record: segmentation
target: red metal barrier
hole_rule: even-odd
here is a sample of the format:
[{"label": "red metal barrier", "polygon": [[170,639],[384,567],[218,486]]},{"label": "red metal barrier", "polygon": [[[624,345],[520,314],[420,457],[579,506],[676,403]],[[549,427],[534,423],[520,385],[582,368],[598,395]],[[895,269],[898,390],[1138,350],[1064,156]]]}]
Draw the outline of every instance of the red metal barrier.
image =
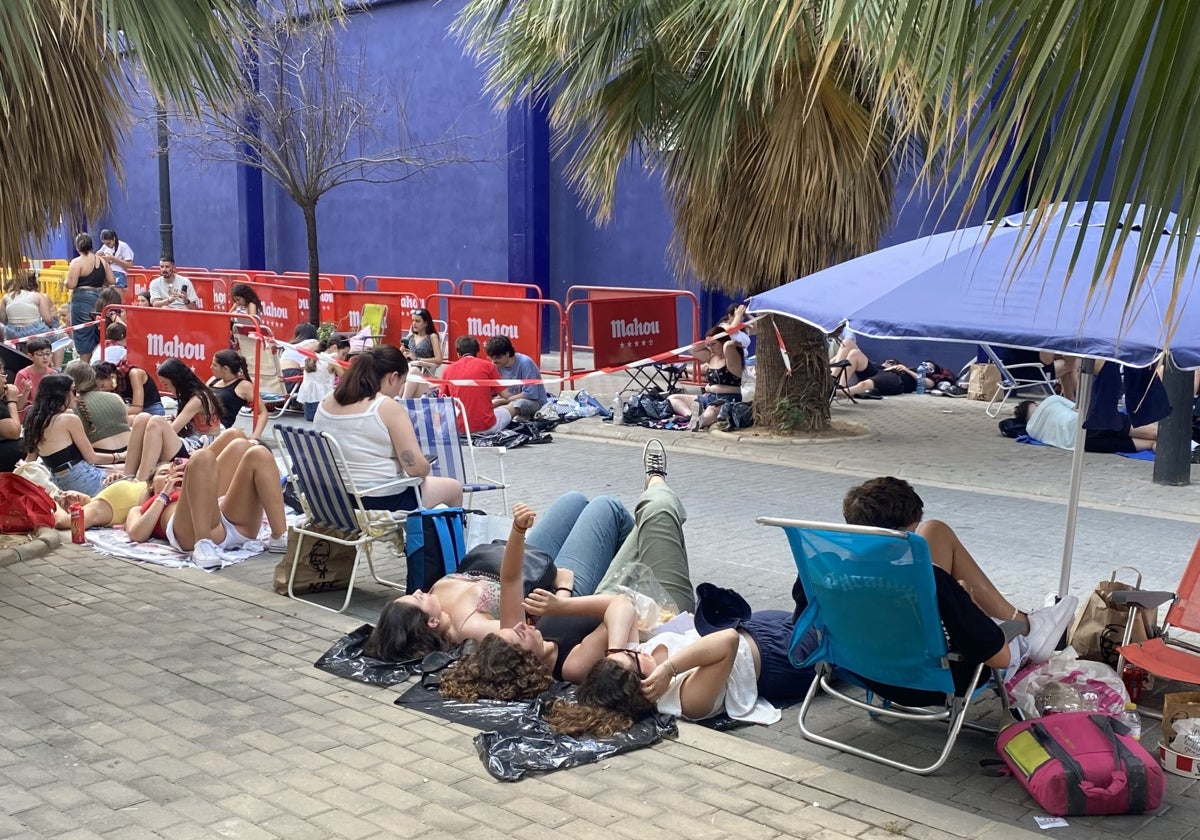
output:
[{"label": "red metal barrier", "polygon": [[[574,364],[573,353],[576,347],[593,350],[593,369],[613,367],[670,351],[700,339],[698,300],[692,292],[684,290],[651,290],[613,287],[574,286],[567,290],[567,305],[564,318],[568,333],[567,348],[567,368],[571,376],[579,370]],[[592,344],[576,343],[573,339],[572,314],[580,306],[588,307],[587,330]],[[681,340],[678,307],[680,301],[690,305],[690,338]],[[694,360],[691,381],[700,382],[699,363]]]},{"label": "red metal barrier", "polygon": [[[366,275],[360,280],[360,291],[372,291],[392,293],[401,297],[400,305],[405,311],[406,316],[413,308],[429,308],[427,301],[429,297],[438,294],[453,294],[455,290],[453,282],[449,279],[437,278]],[[431,312],[436,317],[442,317],[439,312]]]},{"label": "red metal barrier", "polygon": [[[410,323],[409,314],[411,307],[404,306],[405,301],[395,293],[376,291],[363,292],[359,291],[333,291],[328,293],[331,297],[332,315],[330,319],[338,325],[338,329],[354,333],[361,329],[361,312],[364,304],[371,303],[381,304],[388,307],[388,311],[383,333],[383,342],[398,347],[403,333]],[[324,319],[324,301],[325,293],[322,292],[322,311]]]},{"label": "red metal barrier", "polygon": [[[142,368],[158,382],[157,367],[168,358],[177,358],[184,362],[205,382],[211,377],[211,361],[216,352],[229,347],[233,325],[260,336],[264,335],[257,319],[248,316],[209,311],[145,307],[129,307],[124,309],[127,329],[127,358],[131,364]],[[263,344],[260,340],[256,345],[253,367],[255,371],[254,389],[258,392],[258,375]]]},{"label": "red metal barrier", "polygon": [[[318,281],[329,281],[329,288],[338,291],[355,291],[360,290],[360,284],[356,275],[328,273],[318,273]],[[305,281],[302,285],[306,286],[310,274],[305,270],[304,272],[284,272],[280,276],[291,279],[301,278]]]},{"label": "red metal barrier", "polygon": [[474,295],[496,297],[509,297],[523,299],[527,298],[540,299],[542,296],[540,287],[530,284],[514,283],[468,279],[459,280],[457,294],[467,296]]},{"label": "red metal barrier", "polygon": [[[458,358],[453,345],[456,338],[465,335],[475,336],[483,344],[493,335],[506,335],[517,351],[528,355],[541,366],[542,344],[541,326],[544,308],[550,308],[557,313],[561,339],[565,336],[562,306],[557,301],[542,299],[528,299],[437,294],[430,296],[427,308],[433,309],[434,303],[445,306],[448,336],[442,336],[447,358],[451,360]],[[563,341],[559,341],[559,369],[542,368],[544,373],[560,374],[564,369]]]}]

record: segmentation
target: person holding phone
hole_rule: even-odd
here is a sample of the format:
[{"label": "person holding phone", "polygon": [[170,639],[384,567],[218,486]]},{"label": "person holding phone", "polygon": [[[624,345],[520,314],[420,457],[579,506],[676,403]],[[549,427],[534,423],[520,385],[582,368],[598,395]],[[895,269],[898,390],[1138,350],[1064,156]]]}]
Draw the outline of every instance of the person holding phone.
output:
[{"label": "person holding phone", "polygon": [[174,260],[163,257],[160,261],[160,276],[151,282],[150,291],[151,307],[162,308],[200,309],[200,302],[191,280],[176,273]]}]

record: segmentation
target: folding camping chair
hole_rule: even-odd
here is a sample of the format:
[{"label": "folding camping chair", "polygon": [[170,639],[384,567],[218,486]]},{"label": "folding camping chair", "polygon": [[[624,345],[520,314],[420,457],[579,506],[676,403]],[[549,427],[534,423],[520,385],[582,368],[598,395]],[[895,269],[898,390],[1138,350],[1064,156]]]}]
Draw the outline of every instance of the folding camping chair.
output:
[{"label": "folding camping chair", "polygon": [[[275,417],[281,415],[291,398],[284,381],[278,353],[278,345],[272,340],[268,339],[262,342],[261,351],[256,361],[256,346],[259,342],[253,334],[248,334],[237,328],[234,332],[239,352],[247,360],[247,376],[253,383],[257,368],[259,396],[269,417]],[[247,406],[242,409],[242,414],[252,414],[251,406]]]},{"label": "folding camping chair", "polygon": [[[987,690],[957,689],[950,663],[963,660],[948,648],[938,606],[932,561],[926,541],[914,533],[836,524],[762,517],[757,523],[785,529],[808,603],[795,626],[790,654],[797,667],[816,666],[816,674],[797,717],[802,735],[809,740],[902,770],[924,775],[934,772],[946,762],[962,727],[995,732],[965,718],[971,703]],[[922,767],[899,761],[815,731],[808,715],[819,692],[869,713],[907,720],[937,721],[946,724],[945,739],[936,761]],[[862,701],[834,684],[837,678],[866,688],[868,682],[927,692],[945,699],[942,707],[915,708],[887,702],[874,706],[871,690]],[[959,669],[959,685],[978,686],[985,664],[971,669],[964,663]],[[798,645],[810,629],[815,629],[821,642],[802,662]],[[991,678],[1007,713],[1007,698],[997,674]],[[974,670],[968,681],[963,679],[963,671]]]},{"label": "folding camping chair", "polygon": [[1006,366],[990,345],[980,345],[989,359],[997,368],[1000,374],[1000,382],[985,411],[989,417],[996,417],[1009,397],[1018,391],[1030,389],[1044,390],[1047,396],[1054,395],[1057,380],[1047,374],[1043,365],[1037,362],[1020,363]]},{"label": "folding camping chair", "polygon": [[[405,584],[383,579],[376,571],[371,551],[375,541],[397,535],[403,527],[403,519],[396,520],[393,514],[381,511],[368,511],[364,508],[361,495],[348,471],[340,446],[332,436],[310,428],[277,426],[274,431],[285,457],[289,474],[295,481],[307,519],[302,525],[292,526],[298,537],[291,559],[287,591],[288,597],[337,613],[344,612],[350,602],[359,566],[364,555],[372,577],[377,583],[404,591]],[[299,559],[304,553],[304,543],[310,538],[356,547],[356,553],[344,601],[337,609],[298,596],[293,589]],[[404,477],[377,488],[392,494],[410,486],[416,491],[420,507],[420,478]]]},{"label": "folding camping chair", "polygon": [[[386,329],[388,308],[385,304],[367,303],[363,305],[360,317],[360,332],[357,336],[368,340],[373,346],[383,341],[383,336]],[[368,335],[363,336],[363,331],[369,331]]]},{"label": "folding camping chair", "polygon": [[[1114,604],[1130,604],[1136,609],[1130,609],[1122,646],[1118,649],[1119,657],[1117,671],[1122,672],[1125,661],[1135,665],[1158,677],[1194,684],[1200,683],[1200,646],[1172,636],[1173,632],[1181,631],[1196,634],[1200,633],[1200,540],[1191,555],[1176,592],[1133,590],[1111,592],[1109,597]],[[1168,601],[1170,605],[1159,635],[1138,643],[1130,643],[1134,622],[1140,618],[1138,611],[1142,609],[1152,609],[1156,618],[1158,608]],[[1139,706],[1139,712],[1155,718],[1162,716]]]},{"label": "folding camping chair", "polygon": [[689,356],[675,356],[668,359],[628,368],[625,371],[629,378],[625,386],[618,391],[618,395],[629,393],[639,395],[658,390],[665,395],[680,392],[680,383],[686,379],[689,366],[694,365],[695,359]]},{"label": "folding camping chair", "polygon": [[[454,398],[443,396],[436,397],[426,396],[420,398],[399,400],[409,413],[420,447],[427,457],[436,456],[432,465],[432,475],[454,478],[462,484],[465,496],[464,507],[470,508],[474,492],[501,490],[505,516],[509,510],[504,470],[504,447],[489,448],[498,457],[499,480],[479,474],[476,462],[475,448],[472,444],[469,425],[461,402]],[[456,420],[457,415],[463,416],[465,434],[460,436]],[[466,457],[463,452],[465,437]]]}]

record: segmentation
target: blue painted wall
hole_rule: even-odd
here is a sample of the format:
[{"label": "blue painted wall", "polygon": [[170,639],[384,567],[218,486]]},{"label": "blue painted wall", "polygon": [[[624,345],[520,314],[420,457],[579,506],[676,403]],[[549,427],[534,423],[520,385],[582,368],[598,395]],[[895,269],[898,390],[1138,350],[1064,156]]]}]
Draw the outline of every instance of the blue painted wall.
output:
[{"label": "blue painted wall", "polygon": [[[377,0],[369,14],[353,14],[339,37],[347,63],[365,60],[365,76],[383,89],[407,90],[408,121],[418,140],[461,134],[461,147],[476,163],[438,168],[409,181],[388,185],[348,184],[329,193],[317,206],[322,270],[331,272],[516,280],[537,283],[561,302],[569,285],[680,288],[668,252],[672,220],[658,179],[630,160],[620,173],[613,220],[601,229],[591,223],[564,176],[565,160],[536,161],[545,151],[521,146],[530,138],[546,142],[524,112],[498,113],[482,94],[483,74],[447,30],[465,0]],[[179,147],[171,153],[176,260],[182,265],[248,266],[252,258],[244,184],[233,164],[205,164]],[[125,189],[113,182],[111,211],[88,225],[94,232],[111,225],[133,246],[140,264],[155,264],[159,252],[157,178],[153,122],[131,123],[124,153]],[[264,267],[279,271],[306,269],[306,244],[301,211],[268,179],[263,193]],[[958,225],[963,202],[910,191],[910,182],[898,184],[897,219],[883,246]],[[701,293],[701,329],[716,320],[728,301],[723,296]],[[939,217],[928,214],[930,205],[947,208]],[[917,348],[894,355],[916,358]]]}]

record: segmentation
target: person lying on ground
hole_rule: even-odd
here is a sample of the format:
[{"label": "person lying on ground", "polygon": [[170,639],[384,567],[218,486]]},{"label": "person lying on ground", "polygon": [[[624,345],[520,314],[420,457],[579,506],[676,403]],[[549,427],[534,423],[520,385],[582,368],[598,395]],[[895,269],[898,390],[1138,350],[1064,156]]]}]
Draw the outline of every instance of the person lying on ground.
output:
[{"label": "person lying on ground", "polygon": [[128,514],[124,527],[131,541],[145,542],[153,538],[166,539],[176,550],[206,552],[233,551],[258,538],[266,515],[271,535],[265,542],[267,552],[282,553],[286,548],[286,523],[280,473],[271,451],[240,436],[228,435],[186,459],[160,465],[154,470],[150,483],[153,494]]},{"label": "person lying on ground", "polygon": [[[913,392],[917,390],[918,373],[915,368],[911,368],[893,359],[889,359],[884,361],[877,372],[865,379],[860,376],[858,382],[848,388],[849,394],[856,397],[862,396],[868,398],[894,396]],[[927,375],[924,377],[926,389],[932,389],[935,385],[934,379]],[[941,367],[932,362],[923,362],[935,370]]]},{"label": "person lying on ground", "polygon": [[[889,476],[872,479],[850,489],[843,499],[843,516],[848,524],[914,532],[926,540],[932,561],[940,615],[951,648],[963,655],[963,661],[953,665],[971,673],[981,662],[995,668],[1015,670],[1026,662],[1043,663],[1049,658],[1074,615],[1078,599],[1068,595],[1055,605],[1022,612],[1005,598],[985,574],[949,525],[937,519],[923,520],[923,501],[907,481]],[[871,686],[883,696],[907,705],[931,705],[926,693],[895,686]],[[1013,621],[1021,627],[1020,635],[1008,644],[999,623]],[[807,605],[807,599],[798,579],[793,591],[799,614]]]},{"label": "person lying on ground", "polygon": [[[525,647],[558,670],[581,677],[589,663],[577,658],[568,664],[564,652],[603,626],[624,644],[629,638],[616,629],[620,599],[608,597],[635,562],[646,565],[681,610],[692,610],[694,602],[682,529],[686,516],[683,505],[665,481],[665,458],[660,441],[651,441],[642,454],[647,473],[646,486],[632,516],[615,498],[602,496],[589,501],[582,494],[571,492],[559,498],[536,524],[523,525],[515,521],[502,560],[519,584],[526,545],[550,555],[559,571],[554,593],[534,591],[527,596],[521,587],[505,590],[502,583],[461,572],[436,581],[428,592],[402,596],[387,605],[363,649],[371,656],[388,661],[406,661],[436,650],[447,650],[467,639],[481,641],[490,634],[500,634],[505,642]],[[547,616],[537,624],[551,639],[525,626],[526,614]],[[589,644],[589,657],[597,657],[608,643]],[[521,505],[523,521],[532,522],[532,512]]]},{"label": "person lying on ground", "polygon": [[[1025,432],[1030,438],[1058,448],[1073,450],[1077,441],[1078,421],[1078,407],[1063,396],[1052,395],[1039,402],[1028,400],[1021,401],[1014,409],[1014,420],[1025,425]],[[1085,429],[1084,449],[1088,452],[1107,453],[1130,453],[1156,450],[1158,423],[1134,427],[1126,414],[1120,414],[1122,426],[1116,429]]]},{"label": "person lying on ground", "polygon": [[709,329],[704,341],[692,346],[689,351],[701,360],[706,384],[701,395],[677,393],[668,395],[668,402],[675,415],[690,416],[689,430],[696,431],[709,427],[717,421],[722,406],[728,402],[740,402],[742,398],[741,386],[744,369],[744,351],[740,344],[731,340],[730,335],[723,335],[724,328],[719,325]]},{"label": "person lying on ground", "polygon": [[872,363],[866,354],[859,347],[855,338],[851,335],[843,335],[844,327],[841,327],[832,335],[838,343],[838,350],[830,360],[830,372],[838,386],[848,388],[857,383],[871,378],[879,372],[879,367]]}]

